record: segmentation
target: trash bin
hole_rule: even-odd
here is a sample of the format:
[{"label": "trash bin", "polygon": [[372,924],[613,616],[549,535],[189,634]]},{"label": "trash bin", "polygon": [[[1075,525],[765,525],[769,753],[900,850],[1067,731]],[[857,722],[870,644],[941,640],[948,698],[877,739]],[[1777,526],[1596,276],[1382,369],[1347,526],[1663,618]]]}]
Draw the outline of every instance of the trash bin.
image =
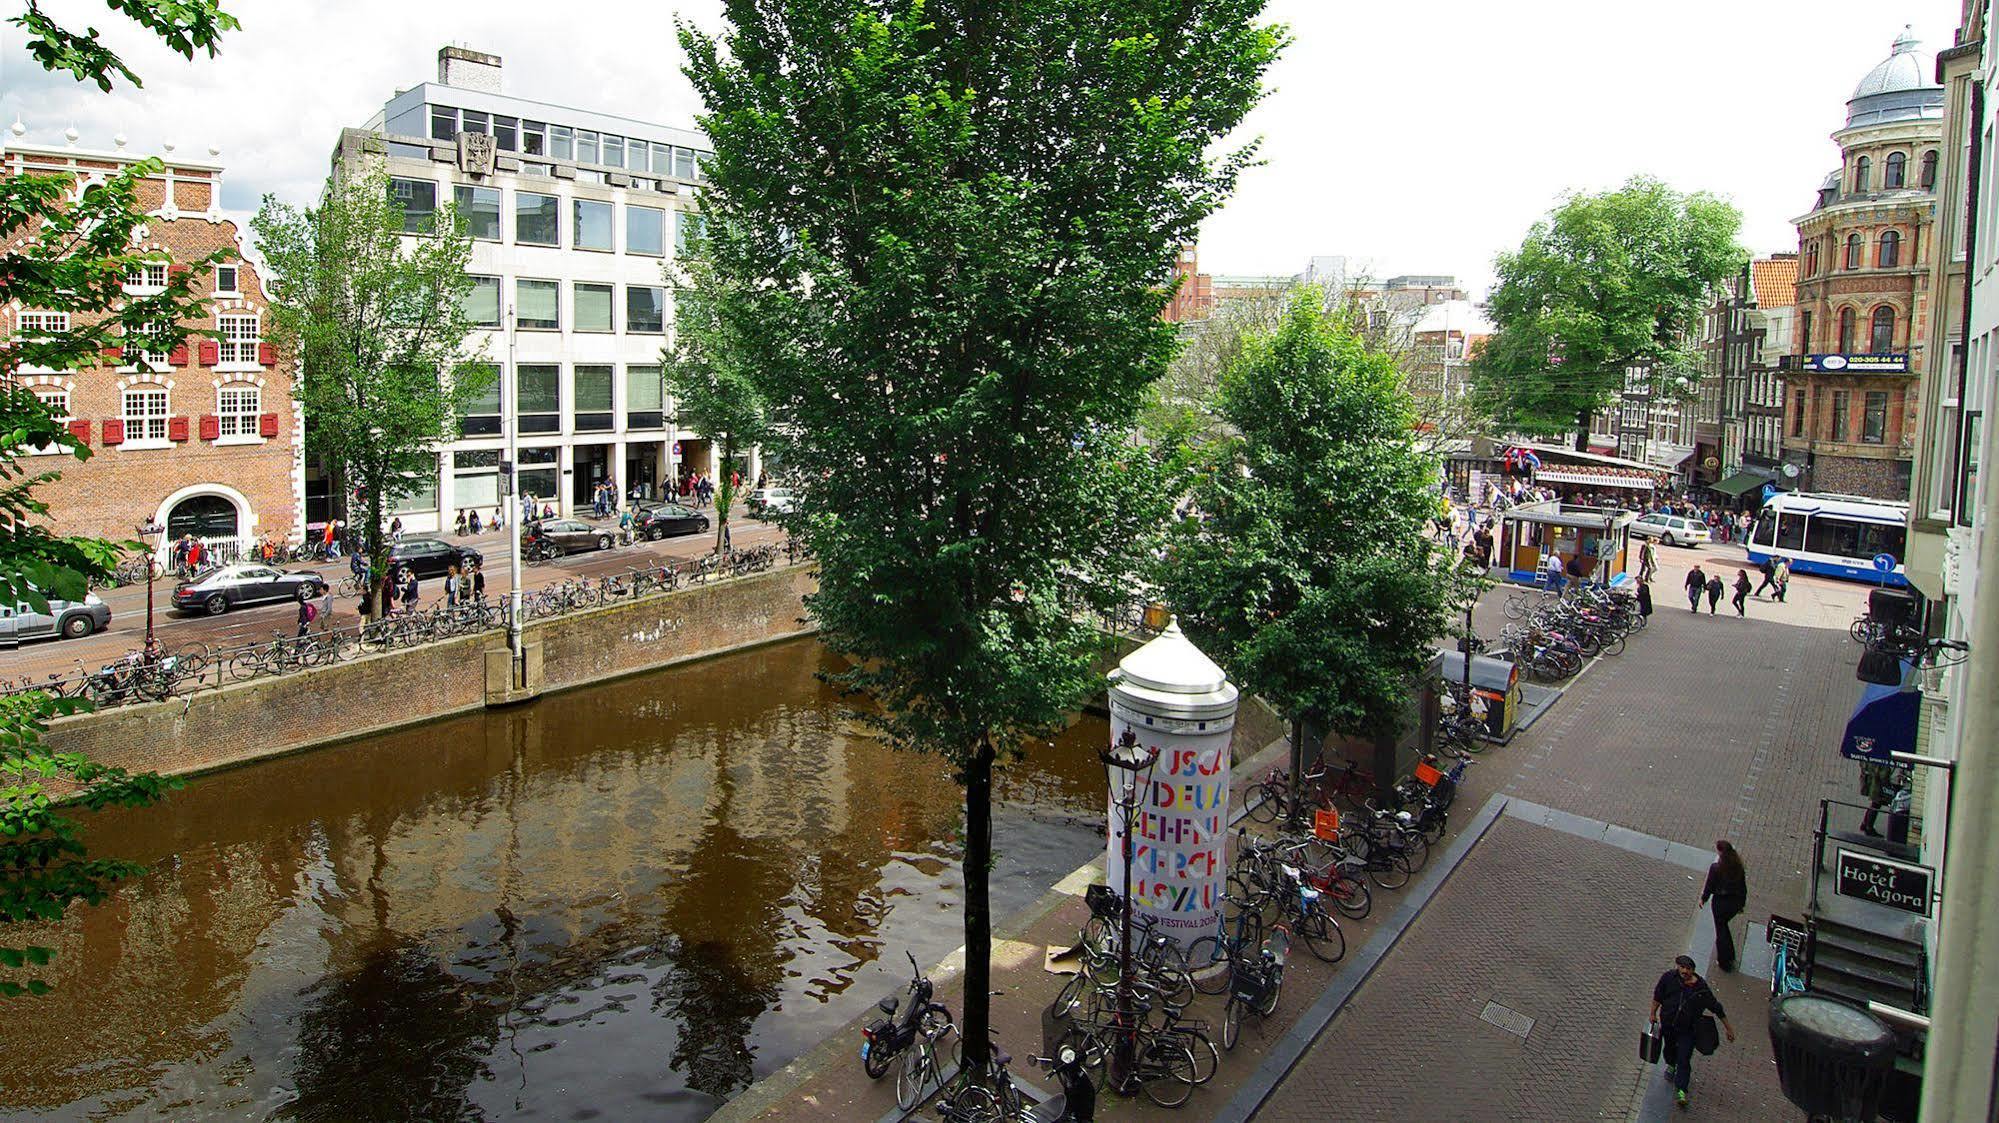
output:
[{"label": "trash bin", "polygon": [[1797,992],[1771,1000],[1769,1031],[1782,1089],[1791,1102],[1809,1115],[1863,1123],[1875,1120],[1889,1083],[1899,1045],[1893,1029],[1863,1007],[1819,993]]}]

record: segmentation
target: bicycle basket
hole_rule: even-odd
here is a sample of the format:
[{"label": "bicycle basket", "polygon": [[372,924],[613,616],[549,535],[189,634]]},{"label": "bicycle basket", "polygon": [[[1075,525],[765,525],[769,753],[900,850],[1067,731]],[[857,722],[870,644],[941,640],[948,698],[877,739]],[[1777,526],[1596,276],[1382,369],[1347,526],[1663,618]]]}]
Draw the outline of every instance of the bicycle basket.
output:
[{"label": "bicycle basket", "polygon": [[1086,888],[1085,899],[1092,914],[1103,918],[1114,918],[1122,914],[1122,899],[1105,884],[1092,884]]},{"label": "bicycle basket", "polygon": [[1253,1005],[1260,1003],[1264,996],[1266,988],[1263,972],[1259,966],[1247,963],[1232,964],[1230,979],[1230,992],[1235,1001]]}]

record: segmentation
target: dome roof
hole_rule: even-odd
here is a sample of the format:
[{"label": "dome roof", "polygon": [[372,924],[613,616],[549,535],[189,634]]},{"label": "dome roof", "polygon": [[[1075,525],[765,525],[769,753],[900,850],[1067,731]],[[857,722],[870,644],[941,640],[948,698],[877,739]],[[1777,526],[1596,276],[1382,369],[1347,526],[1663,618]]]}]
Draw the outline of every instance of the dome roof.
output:
[{"label": "dome roof", "polygon": [[1934,56],[1920,50],[1920,44],[1907,25],[1892,45],[1890,55],[1867,73],[1856,86],[1849,102],[1848,127],[1927,118],[1941,118],[1944,89],[1934,78]]}]

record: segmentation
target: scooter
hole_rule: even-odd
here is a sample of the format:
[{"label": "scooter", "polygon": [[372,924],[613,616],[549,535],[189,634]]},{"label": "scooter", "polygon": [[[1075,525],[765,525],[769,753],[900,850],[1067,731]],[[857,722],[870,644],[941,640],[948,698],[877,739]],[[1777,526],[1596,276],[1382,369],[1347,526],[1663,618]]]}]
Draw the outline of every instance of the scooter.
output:
[{"label": "scooter", "polygon": [[864,1041],[861,1051],[864,1070],[871,1079],[880,1079],[887,1071],[895,1057],[914,1042],[919,1034],[931,1025],[947,1024],[952,1020],[948,1008],[932,1001],[933,985],[922,973],[912,955],[906,952],[912,967],[913,977],[909,987],[911,1001],[900,1018],[896,1017],[900,999],[896,994],[885,997],[876,1004],[885,1017],[869,1022],[862,1030]]},{"label": "scooter", "polygon": [[1076,1046],[1064,1043],[1052,1058],[1036,1057],[1034,1061],[1049,1071],[1056,1079],[1061,1089],[1060,1094],[1036,1106],[1028,1117],[1029,1123],[1094,1123],[1096,1089],[1084,1067],[1081,1053]]}]

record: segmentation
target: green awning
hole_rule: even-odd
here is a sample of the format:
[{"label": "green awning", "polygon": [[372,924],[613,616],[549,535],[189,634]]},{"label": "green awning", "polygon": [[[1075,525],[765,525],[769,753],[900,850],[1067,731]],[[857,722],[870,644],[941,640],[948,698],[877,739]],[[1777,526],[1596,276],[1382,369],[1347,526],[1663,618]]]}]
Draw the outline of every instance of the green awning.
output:
[{"label": "green awning", "polygon": [[1710,486],[1711,490],[1733,498],[1739,497],[1749,491],[1769,481],[1766,477],[1750,472],[1738,472]]}]

